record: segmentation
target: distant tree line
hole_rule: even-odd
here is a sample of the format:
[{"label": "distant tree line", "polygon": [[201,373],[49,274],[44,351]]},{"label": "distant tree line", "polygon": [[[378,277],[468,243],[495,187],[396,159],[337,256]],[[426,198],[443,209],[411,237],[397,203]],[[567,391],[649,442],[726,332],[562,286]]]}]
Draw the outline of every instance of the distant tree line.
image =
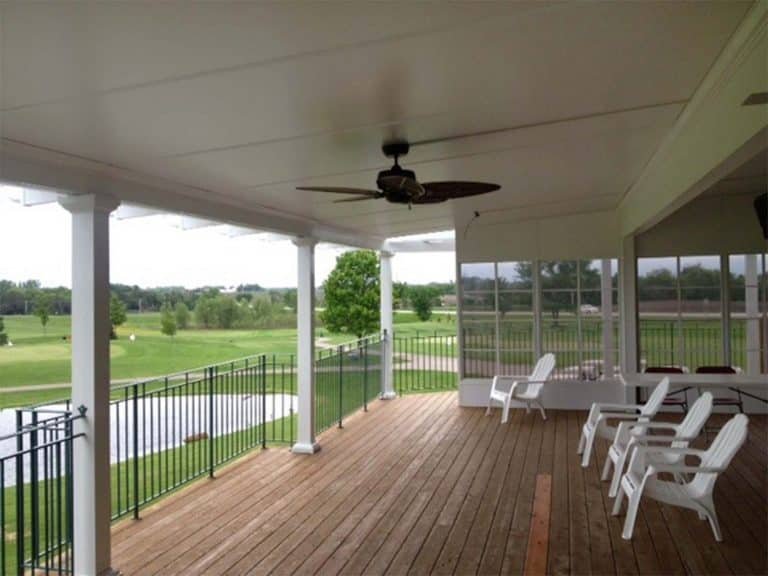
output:
[{"label": "distant tree line", "polygon": [[[19,283],[0,279],[0,314],[7,315],[35,314],[35,309],[47,310],[48,315],[67,315],[71,313],[71,289],[64,287],[42,287],[38,280],[29,280]],[[111,292],[122,302],[127,312],[158,312],[167,301],[173,306],[181,302],[190,310],[194,309],[200,297],[213,292],[222,293],[223,287],[205,287],[190,289],[176,286],[149,288],[142,288],[135,285],[111,284]],[[254,294],[270,294],[270,299],[284,301],[286,306],[295,307],[295,289],[265,289],[257,284],[244,284],[236,287],[235,291],[226,293],[238,301],[249,301]]]}]

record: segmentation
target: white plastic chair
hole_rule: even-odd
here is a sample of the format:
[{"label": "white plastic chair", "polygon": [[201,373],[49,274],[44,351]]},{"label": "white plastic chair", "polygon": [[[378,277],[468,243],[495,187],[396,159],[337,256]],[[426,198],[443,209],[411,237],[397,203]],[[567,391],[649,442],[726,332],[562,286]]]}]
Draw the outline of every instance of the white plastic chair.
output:
[{"label": "white plastic chair", "polygon": [[[709,520],[715,539],[719,542],[722,538],[713,500],[714,487],[719,474],[725,470],[746,439],[748,423],[748,417],[739,413],[726,423],[707,450],[681,448],[637,447],[633,453],[627,473],[623,475],[612,513],[615,517],[620,513],[624,494],[628,496],[628,507],[622,537],[626,541],[632,538],[638,508],[643,495],[670,505],[692,509],[698,513],[700,518]],[[687,474],[694,474],[689,482],[663,481],[656,477],[661,472],[671,473],[677,478]],[[700,459],[699,465],[687,465],[684,460],[685,456],[694,456]],[[675,454],[679,459],[677,463],[669,463],[668,457]]]},{"label": "white plastic chair", "polygon": [[[594,403],[591,408],[587,420],[583,426],[577,453],[582,455],[582,467],[588,466],[595,439],[599,436],[612,441],[617,434],[617,427],[607,425],[609,420],[620,420],[641,422],[648,422],[655,416],[668,392],[670,384],[669,378],[665,377],[654,389],[645,404],[624,404]],[[623,381],[621,374],[619,378]]]},{"label": "white plastic chair", "polygon": [[[711,413],[713,405],[713,396],[709,393],[704,393],[695,402],[685,417],[680,423],[663,422],[651,422],[639,424],[632,422],[620,422],[613,442],[608,451],[602,474],[602,480],[607,480],[613,465],[613,475],[608,495],[613,498],[617,493],[620,481],[627,461],[636,447],[652,445],[669,446],[676,448],[687,448],[690,442],[696,439],[700,433]],[[676,453],[664,454],[664,459],[670,464],[675,464],[681,460],[682,456]],[[665,434],[648,435],[649,431],[672,432]]]},{"label": "white plastic chair", "polygon": [[[546,415],[543,407],[539,400],[543,384],[547,382],[555,366],[556,362],[554,354],[548,352],[539,359],[531,375],[521,381],[519,377],[495,376],[493,380],[487,408],[486,415],[490,414],[493,401],[501,403],[503,409],[501,422],[506,423],[508,419],[509,408],[512,400],[516,400],[526,403],[526,412],[530,412],[531,404],[535,404],[541,413],[543,419],[546,420]],[[508,391],[501,389],[500,385],[506,382],[512,382]]]}]

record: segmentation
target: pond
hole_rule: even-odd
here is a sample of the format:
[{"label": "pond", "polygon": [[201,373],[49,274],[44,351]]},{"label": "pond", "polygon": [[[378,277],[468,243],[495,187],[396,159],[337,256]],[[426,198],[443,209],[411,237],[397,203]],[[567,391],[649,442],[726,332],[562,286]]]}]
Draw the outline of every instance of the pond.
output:
[{"label": "pond", "polygon": [[[112,464],[125,461],[133,457],[137,447],[139,457],[160,452],[183,445],[206,439],[210,433],[209,416],[212,410],[215,437],[219,437],[252,428],[264,422],[279,420],[297,412],[297,396],[285,394],[245,395],[180,395],[154,395],[139,400],[135,408],[133,399],[112,403],[110,407],[110,456]],[[0,480],[6,487],[16,485],[16,458],[6,458],[17,452],[17,442],[15,438],[0,441]],[[14,434],[16,428],[16,409],[0,409],[0,435]],[[66,408],[62,403],[42,407],[39,419],[47,418],[55,411],[62,411]],[[48,450],[48,462],[57,462],[64,451],[63,446]],[[24,455],[24,481],[28,481],[30,476],[31,456]],[[45,462],[41,453],[39,461],[39,477],[44,477]],[[23,424],[30,424],[32,420],[31,412],[24,411]],[[55,463],[47,475],[52,478],[58,474]],[[42,431],[38,436],[38,444],[42,444],[44,440]],[[24,449],[29,448],[29,438],[25,435]],[[134,417],[138,417],[138,430],[134,431]],[[139,445],[134,446],[134,433]]]}]

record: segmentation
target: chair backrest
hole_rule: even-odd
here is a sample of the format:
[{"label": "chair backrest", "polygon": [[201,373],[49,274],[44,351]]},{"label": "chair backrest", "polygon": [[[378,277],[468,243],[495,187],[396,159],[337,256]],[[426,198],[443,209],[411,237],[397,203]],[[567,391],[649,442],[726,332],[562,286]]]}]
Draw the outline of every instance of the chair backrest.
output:
[{"label": "chair backrest", "polygon": [[[721,428],[713,442],[703,455],[701,459],[701,466],[725,469],[728,465],[746,440],[748,428],[748,417],[743,414],[738,414],[733,417]],[[705,473],[699,472],[691,482],[691,486],[702,493],[711,491],[717,478],[717,473]]]},{"label": "chair backrest", "polygon": [[665,377],[656,386],[646,402],[641,408],[640,411],[640,415],[650,420],[657,413],[669,391],[670,384],[669,377]]},{"label": "chair backrest", "polygon": [[[711,413],[713,404],[713,398],[711,393],[705,391],[696,401],[691,407],[683,420],[678,426],[675,436],[680,437],[697,437],[704,426]],[[682,442],[673,442],[673,447],[686,447],[689,442],[684,441]]]},{"label": "chair backrest", "polygon": [[531,393],[538,394],[543,385],[541,382],[546,381],[550,378],[551,374],[555,367],[556,363],[555,355],[551,353],[546,353],[537,362],[532,373],[531,374],[528,379],[534,383],[528,385],[527,391]]}]

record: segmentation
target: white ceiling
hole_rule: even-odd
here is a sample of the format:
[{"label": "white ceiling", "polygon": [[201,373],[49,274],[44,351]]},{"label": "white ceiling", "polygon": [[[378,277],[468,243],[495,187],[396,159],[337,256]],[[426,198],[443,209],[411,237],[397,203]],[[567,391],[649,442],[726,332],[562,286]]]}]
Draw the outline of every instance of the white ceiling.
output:
[{"label": "white ceiling", "polygon": [[[632,3],[456,2],[451,3],[295,2],[240,4],[114,3],[82,4],[2,4],[1,131],[6,142],[26,144],[98,162],[107,170],[123,169],[150,179],[190,187],[216,201],[263,209],[363,235],[380,238],[452,228],[463,212],[474,210],[536,212],[613,208],[632,184],[750,6],[750,2],[661,2]],[[295,191],[296,184],[373,186],[376,172],[390,164],[379,152],[382,141],[396,134],[417,142],[480,132],[487,134],[414,146],[403,164],[416,170],[420,180],[473,179],[498,182],[503,189],[491,195],[409,210],[382,200],[336,205],[332,195]]]}]

